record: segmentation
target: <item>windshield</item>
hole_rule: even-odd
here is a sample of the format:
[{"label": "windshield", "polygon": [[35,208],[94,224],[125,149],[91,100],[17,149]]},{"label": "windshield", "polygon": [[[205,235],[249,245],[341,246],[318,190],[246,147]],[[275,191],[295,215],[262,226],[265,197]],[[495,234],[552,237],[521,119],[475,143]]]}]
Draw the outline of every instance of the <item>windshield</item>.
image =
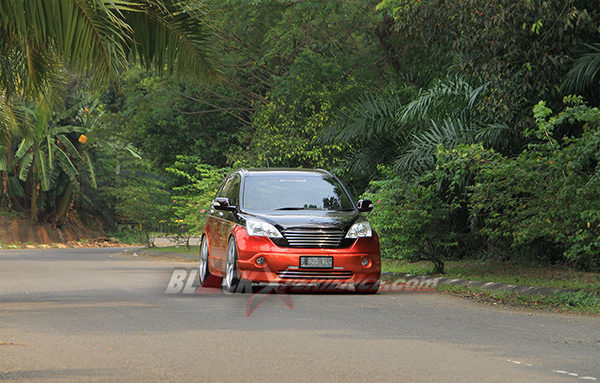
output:
[{"label": "windshield", "polygon": [[243,208],[253,210],[304,210],[308,209],[319,210],[353,210],[354,207],[349,196],[335,178],[327,176],[311,175],[277,174],[279,175],[253,175],[245,179],[243,198]]}]

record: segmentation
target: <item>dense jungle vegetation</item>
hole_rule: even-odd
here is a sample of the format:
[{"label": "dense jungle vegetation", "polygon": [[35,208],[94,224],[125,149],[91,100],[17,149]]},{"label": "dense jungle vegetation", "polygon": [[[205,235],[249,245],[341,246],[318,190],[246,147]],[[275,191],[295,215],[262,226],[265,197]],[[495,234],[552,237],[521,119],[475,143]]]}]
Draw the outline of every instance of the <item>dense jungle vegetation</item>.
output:
[{"label": "dense jungle vegetation", "polygon": [[462,258],[514,260],[541,264],[562,263],[593,271],[600,270],[600,38],[600,6],[593,0],[215,0],[196,1],[148,0],[114,1],[0,0],[0,208],[5,212],[18,212],[35,222],[49,222],[60,226],[85,215],[101,216],[114,231],[117,223],[134,223],[145,232],[166,229],[183,235],[198,233],[211,198],[225,174],[237,167],[305,167],[330,169],[351,188],[355,198],[362,196],[376,202],[370,219],[381,238],[384,257],[431,261],[442,272],[445,260]]}]

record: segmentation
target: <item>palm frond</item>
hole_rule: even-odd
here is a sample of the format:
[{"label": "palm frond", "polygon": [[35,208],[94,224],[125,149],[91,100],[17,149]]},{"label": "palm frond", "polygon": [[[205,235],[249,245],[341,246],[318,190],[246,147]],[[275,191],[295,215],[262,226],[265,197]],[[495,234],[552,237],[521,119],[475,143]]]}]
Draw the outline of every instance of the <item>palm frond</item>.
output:
[{"label": "palm frond", "polygon": [[0,7],[3,16],[0,20],[0,45],[4,59],[10,62],[11,67],[0,72],[0,80],[9,97],[14,93],[27,99],[44,99],[51,104],[60,94],[51,90],[64,83],[61,62],[61,58],[78,70],[87,72],[93,69],[99,71],[99,76],[113,78],[115,73],[111,73],[112,68],[126,59],[123,51],[120,55],[114,53],[122,47],[123,34],[107,16],[107,12],[97,12],[101,0],[70,1],[50,0],[34,0],[20,1],[0,0]]},{"label": "palm frond", "polygon": [[366,94],[359,99],[349,110],[339,114],[335,122],[323,135],[323,140],[328,143],[337,142],[349,143],[357,140],[366,139],[370,139],[374,137],[389,134],[399,128],[399,122],[400,112],[403,106],[401,95],[391,93],[384,96],[377,96],[373,94]]},{"label": "palm frond", "polygon": [[434,70],[410,70],[410,71],[398,74],[398,75],[403,82],[407,84],[411,84],[419,88],[427,88],[432,82],[435,78],[436,74]]},{"label": "palm frond", "polygon": [[473,142],[475,132],[474,128],[464,124],[462,120],[453,120],[445,119],[441,125],[432,120],[430,129],[418,135],[414,135],[413,138],[406,151],[401,154],[395,162],[393,166],[396,171],[402,174],[409,175],[419,175],[434,168],[435,164],[435,154],[440,146],[451,148],[459,144]]},{"label": "palm frond", "polygon": [[568,72],[562,85],[561,86],[561,91],[563,94],[580,93],[590,86],[598,83],[597,75],[600,70],[600,43],[596,43],[591,45],[585,43],[585,47],[589,49],[589,52],[585,54],[580,58],[576,60],[572,69]]},{"label": "palm frond", "polygon": [[392,136],[386,136],[382,138],[371,140],[361,147],[351,151],[342,161],[343,168],[349,171],[353,174],[361,176],[372,174],[376,169],[377,165],[387,162],[394,157],[400,144],[396,138]]},{"label": "palm frond", "polygon": [[8,99],[0,94],[0,142],[7,142],[16,134],[26,138],[31,138],[33,133],[31,123],[26,117],[24,108],[22,104],[17,103],[15,99]]},{"label": "palm frond", "polygon": [[75,1],[47,1],[41,0],[45,5],[46,14],[55,16],[56,21],[48,24],[48,31],[54,39],[58,53],[72,67],[83,73],[93,70],[95,72],[94,81],[97,86],[105,84],[107,80],[114,79],[119,71],[127,66],[127,60],[125,48],[129,42],[131,29],[119,14],[119,5],[127,8],[128,2],[105,2],[101,0]]},{"label": "palm frond", "polygon": [[0,142],[7,142],[10,136],[11,136],[11,132],[15,130],[17,126],[16,118],[12,112],[12,108],[10,106],[6,101],[5,97],[0,94]]},{"label": "palm frond", "polygon": [[447,117],[460,113],[477,114],[477,106],[482,94],[486,91],[487,87],[485,84],[478,87],[474,87],[462,77],[458,75],[439,80],[430,88],[426,90],[422,90],[417,98],[405,106],[403,111],[402,118],[403,121],[425,121],[428,119],[432,119]]},{"label": "palm frond", "polygon": [[212,49],[216,40],[215,33],[209,26],[206,8],[203,3],[171,0],[0,0],[0,87],[9,99],[14,94],[30,99],[39,99],[42,94],[52,95],[52,86],[60,83],[62,76],[60,61],[81,73],[92,73],[94,87],[104,87],[117,78],[117,74],[130,64],[130,58],[137,59],[147,67],[152,66],[161,71],[165,68],[170,72],[189,73],[200,79],[214,80],[218,74],[212,63],[214,59]]},{"label": "palm frond", "polygon": [[487,146],[503,152],[517,149],[519,152],[519,147],[525,143],[519,141],[519,136],[516,131],[504,123],[491,123],[481,125],[477,130],[475,137],[476,141],[480,142]]},{"label": "palm frond", "polygon": [[160,72],[165,68],[170,73],[188,73],[195,74],[196,79],[211,80],[215,79],[220,75],[213,65],[214,55],[212,48],[215,43],[215,31],[211,29],[207,21],[209,17],[207,7],[201,2],[167,1],[136,1],[135,6],[130,7],[125,14],[125,20],[132,30],[131,38],[130,53],[147,68],[154,67]]}]

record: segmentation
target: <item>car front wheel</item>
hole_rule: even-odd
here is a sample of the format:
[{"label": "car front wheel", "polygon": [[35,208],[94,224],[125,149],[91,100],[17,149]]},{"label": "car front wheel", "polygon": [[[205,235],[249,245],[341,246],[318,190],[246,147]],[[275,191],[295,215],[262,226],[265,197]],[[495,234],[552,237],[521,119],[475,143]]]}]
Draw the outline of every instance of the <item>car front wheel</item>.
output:
[{"label": "car front wheel", "polygon": [[228,244],[227,252],[226,271],[222,286],[224,291],[228,293],[243,292],[251,292],[251,286],[249,282],[240,279],[238,273],[237,264],[238,256],[235,238],[231,237]]}]

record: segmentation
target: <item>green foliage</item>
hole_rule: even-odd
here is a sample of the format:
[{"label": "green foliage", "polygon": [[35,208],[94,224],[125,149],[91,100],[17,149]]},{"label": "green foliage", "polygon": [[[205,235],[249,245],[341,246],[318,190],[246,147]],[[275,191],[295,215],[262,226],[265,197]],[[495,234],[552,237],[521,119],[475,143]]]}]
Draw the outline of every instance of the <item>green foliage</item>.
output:
[{"label": "green foliage", "polygon": [[382,254],[384,258],[400,259],[412,262],[424,260],[433,262],[435,273],[442,273],[445,261],[454,255],[458,244],[458,233],[453,221],[453,216],[460,207],[453,198],[448,198],[439,192],[432,177],[426,176],[413,183],[395,175],[390,170],[383,168],[384,179],[371,182],[368,191],[363,197],[375,201],[375,208],[369,217],[371,223],[380,236],[381,240]]},{"label": "green foliage", "polygon": [[[539,139],[515,158],[508,158],[478,145],[464,146],[457,149],[440,151],[438,158],[441,167],[455,172],[459,169],[469,169],[474,181],[468,185],[469,193],[467,197],[471,213],[471,225],[490,239],[493,250],[516,256],[522,254],[539,261],[557,261],[563,256],[574,265],[591,270],[598,270],[600,266],[600,202],[598,195],[600,176],[598,165],[600,158],[600,110],[583,105],[579,98],[566,98],[568,104],[564,111],[555,116],[542,102],[534,109],[538,128],[526,133]],[[563,137],[560,141],[554,137],[554,131],[564,124],[579,125],[584,133],[579,137]]]},{"label": "green foliage", "polygon": [[337,102],[348,97],[348,93],[352,93],[356,84],[343,84],[338,80],[344,76],[344,68],[311,52],[304,52],[297,60],[289,77],[281,79],[280,84],[287,91],[279,96],[273,95],[269,96],[267,105],[260,109],[254,117],[253,121],[256,128],[250,149],[257,157],[251,161],[262,166],[285,167],[297,167],[330,168],[334,159],[340,156],[344,147],[336,144],[323,145],[318,139],[320,134],[328,123]]},{"label": "green foliage", "polygon": [[165,169],[178,179],[180,186],[173,187],[174,216],[172,220],[172,225],[178,233],[183,236],[201,235],[206,219],[206,215],[211,206],[212,200],[224,178],[233,170],[229,168],[217,168],[203,163],[197,158],[193,157],[179,156],[177,160],[172,167]]},{"label": "green foliage", "polygon": [[18,210],[29,211],[32,222],[46,221],[61,225],[66,224],[68,213],[72,210],[71,204],[81,195],[82,184],[95,189],[96,183],[94,169],[88,153],[89,147],[80,141],[89,130],[85,123],[90,105],[87,100],[76,104],[60,113],[53,114],[38,104],[20,107],[25,113],[30,130],[26,136],[22,137],[16,146],[11,145],[10,149],[0,146],[0,174],[7,199],[1,198],[0,202]]},{"label": "green foliage", "polygon": [[146,234],[142,231],[131,229],[126,229],[124,230],[116,231],[107,233],[107,236],[113,238],[117,241],[121,243],[132,245],[146,245],[148,240]]},{"label": "green foliage", "polygon": [[105,85],[116,78],[118,73],[132,62],[138,60],[147,67],[154,67],[163,72],[165,68],[170,72],[189,73],[201,79],[213,78],[217,76],[211,61],[213,38],[213,32],[208,25],[206,7],[200,2],[190,3],[167,0],[117,2],[97,0],[75,1],[57,1],[35,0],[18,1],[2,0],[0,4],[0,49],[3,59],[0,66],[0,88],[9,98],[13,95],[23,97],[29,101],[47,93],[61,74],[60,62],[81,73],[94,73],[94,85]]},{"label": "green foliage", "polygon": [[578,291],[574,292],[559,292],[547,298],[548,302],[549,303],[555,306],[565,306],[571,309],[581,311],[596,312],[600,312],[600,297],[595,293],[583,291]]},{"label": "green foliage", "polygon": [[596,98],[600,96],[595,88],[597,88],[598,80],[597,75],[600,70],[600,44],[597,43],[593,44],[584,44],[587,50],[587,52],[580,57],[576,59],[574,65],[567,74],[561,86],[561,92],[568,94],[572,93],[577,94],[583,94],[587,91],[591,96]]},{"label": "green foliage", "polygon": [[111,185],[101,186],[101,191],[114,209],[115,218],[118,222],[131,225],[135,229],[144,234],[147,246],[150,246],[150,232],[156,229],[160,221],[169,221],[173,213],[173,201],[169,192],[162,181],[153,173],[149,162],[130,157],[129,161],[122,162],[117,175],[112,180]]},{"label": "green foliage", "polygon": [[198,156],[205,163],[220,167],[224,166],[228,161],[228,155],[238,143],[238,120],[233,116],[226,113],[228,100],[213,100],[206,89],[195,83],[160,77],[152,73],[144,72],[139,68],[132,68],[123,75],[123,84],[106,93],[102,99],[109,120],[114,124],[118,134],[124,134],[122,138],[135,146],[139,152],[147,155],[158,169],[163,169],[173,164],[179,155]]},{"label": "green foliage", "polygon": [[486,103],[486,108],[490,114],[498,116],[510,126],[526,127],[531,125],[527,115],[522,114],[521,110],[529,110],[540,99],[548,100],[551,105],[559,105],[560,99],[557,86],[570,68],[573,58],[579,55],[578,49],[584,43],[597,42],[597,29],[600,22],[600,8],[585,0],[537,0],[529,1],[495,0],[484,2],[477,0],[456,1],[452,0],[387,0],[380,2],[378,9],[394,18],[393,37],[397,42],[396,49],[411,53],[398,56],[399,66],[403,67],[410,66],[415,59],[431,67],[428,57],[433,56],[449,64],[445,70],[463,73],[469,78],[480,78],[485,82],[489,82],[491,94]]},{"label": "green foliage", "polygon": [[334,143],[324,144],[318,139],[336,109],[380,81],[381,70],[375,63],[380,58],[378,44],[371,30],[377,21],[373,11],[374,1],[366,0],[349,3],[313,0],[285,3],[266,1],[249,3],[239,1],[215,2],[214,7],[220,11],[227,51],[225,61],[237,70],[231,72],[225,89],[234,89],[239,96],[236,100],[244,104],[249,110],[244,128],[240,130],[240,146],[230,158],[232,163],[238,160],[249,166],[277,166],[332,167],[343,154],[342,147]]},{"label": "green foliage", "polygon": [[379,164],[391,165],[398,172],[407,175],[419,176],[435,169],[435,154],[439,145],[453,147],[460,144],[482,142],[492,147],[507,149],[515,140],[516,133],[503,124],[495,121],[484,109],[485,103],[488,94],[486,85],[474,86],[460,76],[447,76],[441,80],[437,80],[427,89],[421,89],[417,92],[408,88],[381,96],[367,95],[339,114],[322,138],[327,142],[342,142],[350,145],[353,154],[343,163],[352,174],[373,173]]}]

